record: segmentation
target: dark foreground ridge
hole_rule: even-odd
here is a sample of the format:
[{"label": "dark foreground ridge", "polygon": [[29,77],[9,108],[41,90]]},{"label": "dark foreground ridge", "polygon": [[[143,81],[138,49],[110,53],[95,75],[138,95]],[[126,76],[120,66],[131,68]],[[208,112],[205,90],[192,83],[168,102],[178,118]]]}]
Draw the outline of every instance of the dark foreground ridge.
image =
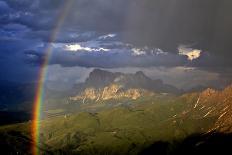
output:
[{"label": "dark foreground ridge", "polygon": [[155,155],[153,154],[162,155],[208,155],[206,154],[213,155],[227,155],[232,154],[232,148],[231,150],[232,144],[232,134],[231,134],[209,133],[207,134],[196,134],[188,137],[182,141],[176,141],[171,143],[169,142],[165,142],[161,141],[153,143],[153,144],[142,151],[141,151],[139,155]]},{"label": "dark foreground ridge", "polygon": [[31,114],[27,112],[21,111],[0,111],[0,125],[4,125],[11,124],[19,123],[23,122],[28,121],[31,119]]},{"label": "dark foreground ridge", "polygon": [[[206,154],[213,155],[227,155],[232,154],[232,134],[209,133],[207,134],[198,134],[192,135],[188,137],[183,140],[178,140],[170,142],[160,141],[155,142],[151,145],[145,148],[144,146],[136,146],[136,144],[131,144],[131,149],[138,147],[140,148],[144,148],[140,151],[139,155],[208,155]],[[1,150],[1,154],[19,154],[26,155],[31,154],[30,148],[32,141],[25,136],[18,132],[12,132],[1,133],[0,136],[1,141],[0,142]],[[86,152],[71,153],[68,148],[53,151],[48,148],[41,148],[42,154],[48,154],[53,155],[60,154],[64,155],[77,154],[82,154],[89,155],[93,154],[98,155],[99,154],[120,155],[120,148],[114,151],[101,147],[96,149],[86,150]],[[127,154],[138,154],[131,152],[128,150]]]}]

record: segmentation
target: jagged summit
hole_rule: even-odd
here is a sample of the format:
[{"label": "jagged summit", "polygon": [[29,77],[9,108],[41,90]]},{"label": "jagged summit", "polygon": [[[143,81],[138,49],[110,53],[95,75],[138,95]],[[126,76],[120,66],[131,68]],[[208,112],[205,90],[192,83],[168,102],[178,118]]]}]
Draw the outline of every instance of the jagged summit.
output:
[{"label": "jagged summit", "polygon": [[85,84],[86,87],[91,87],[100,88],[104,87],[108,85],[116,78],[116,74],[115,74],[111,72],[99,69],[95,69],[88,75],[90,76],[86,79]]},{"label": "jagged summit", "polygon": [[90,71],[89,78],[91,77],[102,76],[100,77],[105,76],[112,76],[113,74],[114,73],[104,70],[98,69],[94,69],[91,73]]},{"label": "jagged summit", "polygon": [[116,72],[116,73],[99,69],[94,69],[89,75],[89,76],[83,84],[84,89],[91,87],[94,88],[103,88],[112,84],[117,84],[122,86],[126,89],[134,88],[137,89],[143,89],[155,92],[173,93],[175,94],[180,93],[180,90],[179,90],[173,86],[166,84],[164,84],[162,80],[158,79],[159,80],[153,80],[145,75],[142,71],[139,71],[133,74]]}]

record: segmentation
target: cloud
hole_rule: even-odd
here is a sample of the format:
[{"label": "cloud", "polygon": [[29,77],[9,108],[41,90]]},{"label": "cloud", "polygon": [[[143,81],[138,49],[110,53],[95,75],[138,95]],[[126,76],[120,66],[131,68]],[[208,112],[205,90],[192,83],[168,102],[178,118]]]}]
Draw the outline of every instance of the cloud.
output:
[{"label": "cloud", "polygon": [[[103,42],[98,40],[91,40],[91,41],[69,44],[71,43],[52,43],[51,45],[53,48],[53,53],[49,64],[60,64],[61,66],[72,67],[70,66],[91,67],[113,68],[122,67],[129,67],[127,66],[136,67],[140,67],[163,66],[170,67],[173,66],[179,66],[184,65],[187,61],[187,57],[172,53],[164,52],[160,49],[156,48],[157,49],[150,48],[146,46],[142,48],[137,47],[133,45],[129,45],[125,43],[117,41],[107,41],[107,40]],[[34,51],[37,56],[39,55],[36,53],[41,53],[40,57],[44,57],[45,53],[41,52],[38,52],[38,49]],[[32,63],[35,60],[31,58]],[[44,49],[38,48],[42,51]],[[35,62],[36,64],[37,58]],[[112,48],[105,48],[110,47]]]},{"label": "cloud", "polygon": [[[67,30],[61,30],[61,34],[68,30],[75,29],[84,32],[89,31],[96,32],[100,34],[108,34],[108,36],[101,36],[104,38],[116,33],[121,33],[122,39],[121,41],[141,47],[147,46],[161,49],[168,52],[178,53],[178,47],[182,44],[186,45],[193,44],[191,48],[209,52],[220,57],[220,59],[228,59],[231,55],[229,51],[232,49],[232,45],[230,44],[232,29],[231,31],[232,19],[230,18],[232,2],[228,0],[203,0],[181,0],[177,1],[163,0],[116,0],[79,0],[77,1],[73,1],[72,5],[64,22],[63,27]],[[33,30],[35,30],[34,34],[40,36],[36,31],[47,30],[46,36],[49,36],[50,32],[56,25],[62,7],[66,1],[60,0],[24,0],[20,1],[14,0],[6,1],[8,6],[14,10],[3,16],[1,22],[8,23],[14,22],[28,26]],[[60,37],[58,38],[59,42],[73,42],[78,40],[76,35],[67,34],[64,38]],[[42,33],[46,32],[38,32]]]},{"label": "cloud", "polygon": [[68,44],[70,45],[65,45],[65,50],[70,51],[76,52],[79,51],[95,52],[101,52],[99,51],[105,52],[109,51],[109,49],[103,48],[102,47],[98,48],[84,47],[79,44]]},{"label": "cloud", "polygon": [[153,79],[162,79],[165,83],[173,85],[177,87],[178,88],[187,90],[197,86],[215,86],[219,87],[219,82],[223,88],[227,84],[223,84],[223,86],[222,86],[220,74],[203,70],[200,70],[196,68],[190,67],[148,67],[139,67],[141,68],[135,67],[125,67],[121,68],[109,69],[109,71],[118,72],[130,73],[134,73],[138,71],[142,71],[149,77]]},{"label": "cloud", "polygon": [[15,31],[20,32],[28,31],[28,27],[24,25],[11,23],[12,24],[9,24],[2,26],[2,30],[6,31],[15,32]]},{"label": "cloud", "polygon": [[116,37],[118,35],[116,34],[105,34],[107,35],[100,36],[99,39],[102,40],[103,40]]},{"label": "cloud", "polygon": [[187,46],[180,45],[178,48],[180,56],[181,55],[186,55],[188,58],[188,60],[193,61],[191,60],[198,59],[201,55],[202,51],[198,49],[194,49],[186,47]]},{"label": "cloud", "polygon": [[47,79],[45,84],[46,86],[46,88],[58,90],[63,90],[72,88],[74,84],[80,83],[85,81],[89,74],[93,69],[92,68],[76,67],[63,67],[59,65],[51,65],[47,67]]},{"label": "cloud", "polygon": [[[173,67],[169,68],[161,67],[124,67],[122,68],[117,68],[105,69],[112,72],[134,73],[138,71],[142,71],[149,77],[153,79],[161,79],[165,82],[163,83],[171,84],[179,88],[184,89],[190,89],[197,86],[215,86],[215,83],[220,83],[220,75],[216,73],[206,71],[202,71],[195,68],[185,67]],[[85,81],[85,80],[89,75],[89,74],[93,69],[94,68],[76,67],[64,67],[60,65],[51,65],[47,67],[48,73],[46,83],[46,88],[58,90],[63,90],[72,88],[74,84],[80,83]]]},{"label": "cloud", "polygon": [[142,55],[146,55],[146,51],[143,50],[138,48],[133,48],[131,49],[133,53],[131,54],[137,56]]},{"label": "cloud", "polygon": [[[190,46],[182,45],[179,46],[179,53],[167,52],[162,50],[162,49],[145,46],[143,47],[138,47],[134,45],[121,42],[117,39],[112,41],[110,36],[103,41],[98,39],[102,36],[106,36],[109,34],[104,34],[106,35],[95,36],[90,40],[82,42],[64,43],[52,43],[53,52],[50,64],[60,64],[61,66],[72,67],[70,66],[91,67],[111,68],[126,67],[161,67],[159,66],[168,67],[175,67],[179,66],[194,67],[206,70],[214,70],[215,66],[219,67],[224,65],[218,60],[216,64],[212,62],[215,61],[215,57],[211,56],[208,52],[203,52],[200,50],[191,48]],[[36,51],[44,51],[43,47],[38,49],[33,49]],[[41,62],[36,60],[31,59],[31,62],[39,63]],[[44,60],[42,58],[37,60]]]},{"label": "cloud", "polygon": [[37,51],[29,50],[25,50],[24,52],[25,58],[24,56],[24,61],[29,64],[37,66],[41,66],[45,60],[45,55],[41,53],[35,52]]},{"label": "cloud", "polygon": [[0,13],[3,14],[10,12],[11,10],[7,3],[3,1],[0,1]]}]

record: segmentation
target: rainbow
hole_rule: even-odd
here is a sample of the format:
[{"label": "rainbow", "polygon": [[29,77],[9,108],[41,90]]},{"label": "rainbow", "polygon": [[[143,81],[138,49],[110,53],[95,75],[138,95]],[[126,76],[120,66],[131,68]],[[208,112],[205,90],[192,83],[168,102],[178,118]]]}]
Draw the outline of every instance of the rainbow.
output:
[{"label": "rainbow", "polygon": [[55,42],[56,39],[58,34],[70,9],[72,5],[73,0],[65,0],[65,3],[62,9],[57,18],[55,26],[51,34],[49,39],[49,43],[47,47],[46,48],[45,53],[46,55],[40,70],[38,80],[38,84],[36,88],[36,92],[33,107],[32,125],[31,130],[33,143],[32,144],[32,154],[34,155],[38,155],[40,154],[39,150],[40,136],[41,114],[41,108],[43,104],[44,88],[44,84],[46,79],[47,71],[47,67],[49,63],[50,58],[52,54],[52,43]]}]

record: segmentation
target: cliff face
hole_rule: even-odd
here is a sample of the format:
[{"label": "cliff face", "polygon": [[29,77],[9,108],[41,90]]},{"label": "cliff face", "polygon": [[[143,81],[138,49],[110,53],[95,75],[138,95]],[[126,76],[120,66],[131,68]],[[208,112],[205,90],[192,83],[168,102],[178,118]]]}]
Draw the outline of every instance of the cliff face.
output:
[{"label": "cliff face", "polygon": [[70,100],[76,101],[79,100],[83,100],[83,103],[86,99],[94,101],[104,100],[102,101],[113,99],[120,99],[125,98],[135,100],[143,96],[150,96],[154,95],[154,93],[141,89],[125,89],[121,86],[116,84],[112,84],[103,88],[95,89],[97,88],[86,88],[81,94],[74,97],[70,97]]}]

